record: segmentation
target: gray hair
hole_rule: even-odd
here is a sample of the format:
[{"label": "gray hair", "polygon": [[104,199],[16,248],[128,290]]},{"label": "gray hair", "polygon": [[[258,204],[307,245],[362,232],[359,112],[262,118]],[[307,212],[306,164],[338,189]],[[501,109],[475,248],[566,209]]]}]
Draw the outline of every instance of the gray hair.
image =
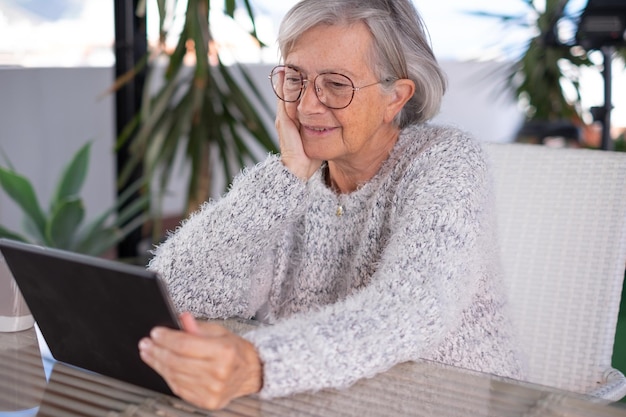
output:
[{"label": "gray hair", "polygon": [[434,117],[439,111],[443,95],[446,89],[446,77],[438,63],[431,48],[427,30],[419,14],[410,0],[302,0],[287,13],[280,26],[278,37],[279,48],[283,58],[287,57],[302,34],[306,31],[318,25],[349,25],[361,22],[368,27],[373,37],[373,69],[380,80],[411,79],[415,84],[416,92],[393,121],[401,128],[414,123],[423,123]]}]

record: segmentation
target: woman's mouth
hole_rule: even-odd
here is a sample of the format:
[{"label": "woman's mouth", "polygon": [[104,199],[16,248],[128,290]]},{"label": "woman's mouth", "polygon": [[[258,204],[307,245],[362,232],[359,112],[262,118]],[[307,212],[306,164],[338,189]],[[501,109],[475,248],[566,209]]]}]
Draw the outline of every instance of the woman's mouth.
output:
[{"label": "woman's mouth", "polygon": [[312,126],[302,125],[303,128],[307,133],[319,135],[328,133],[336,129],[335,127],[314,126]]}]

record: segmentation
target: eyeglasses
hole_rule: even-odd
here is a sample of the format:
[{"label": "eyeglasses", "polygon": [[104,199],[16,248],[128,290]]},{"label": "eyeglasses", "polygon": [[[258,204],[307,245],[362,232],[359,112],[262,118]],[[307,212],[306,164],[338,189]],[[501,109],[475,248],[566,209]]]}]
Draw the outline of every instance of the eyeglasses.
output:
[{"label": "eyeglasses", "polygon": [[[351,104],[355,92],[367,87],[382,83],[382,81],[378,81],[374,83],[359,87],[355,87],[351,79],[344,75],[337,73],[330,72],[317,75],[313,80],[314,90],[317,97],[322,104],[331,109],[342,109],[347,107]],[[300,71],[290,66],[282,65],[274,67],[269,76],[274,92],[279,99],[289,103],[296,102],[300,99],[309,81]]]}]

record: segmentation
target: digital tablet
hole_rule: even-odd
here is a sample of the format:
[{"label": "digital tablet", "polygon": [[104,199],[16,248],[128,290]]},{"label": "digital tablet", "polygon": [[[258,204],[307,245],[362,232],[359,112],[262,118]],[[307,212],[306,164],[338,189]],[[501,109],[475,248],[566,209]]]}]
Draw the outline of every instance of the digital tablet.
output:
[{"label": "digital tablet", "polygon": [[181,328],[178,318],[163,283],[157,274],[141,267],[65,251],[32,245],[0,238],[0,250],[55,360],[92,371],[160,392],[172,395],[171,391],[161,376],[143,362],[139,356],[138,343],[154,326],[165,326],[176,329]]}]

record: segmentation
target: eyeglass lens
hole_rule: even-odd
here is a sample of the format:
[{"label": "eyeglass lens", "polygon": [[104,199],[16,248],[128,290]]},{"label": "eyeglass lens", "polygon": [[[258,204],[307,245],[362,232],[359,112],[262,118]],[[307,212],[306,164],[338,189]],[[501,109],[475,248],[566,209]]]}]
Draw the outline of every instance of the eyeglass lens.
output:
[{"label": "eyeglass lens", "polygon": [[[345,108],[351,103],[355,90],[353,82],[346,76],[335,73],[324,73],[317,76],[314,80],[314,91],[319,100],[327,107],[337,109]],[[299,70],[286,66],[275,67],[270,76],[273,89],[276,95],[282,100],[288,102],[294,102],[299,101],[308,81]]]}]

